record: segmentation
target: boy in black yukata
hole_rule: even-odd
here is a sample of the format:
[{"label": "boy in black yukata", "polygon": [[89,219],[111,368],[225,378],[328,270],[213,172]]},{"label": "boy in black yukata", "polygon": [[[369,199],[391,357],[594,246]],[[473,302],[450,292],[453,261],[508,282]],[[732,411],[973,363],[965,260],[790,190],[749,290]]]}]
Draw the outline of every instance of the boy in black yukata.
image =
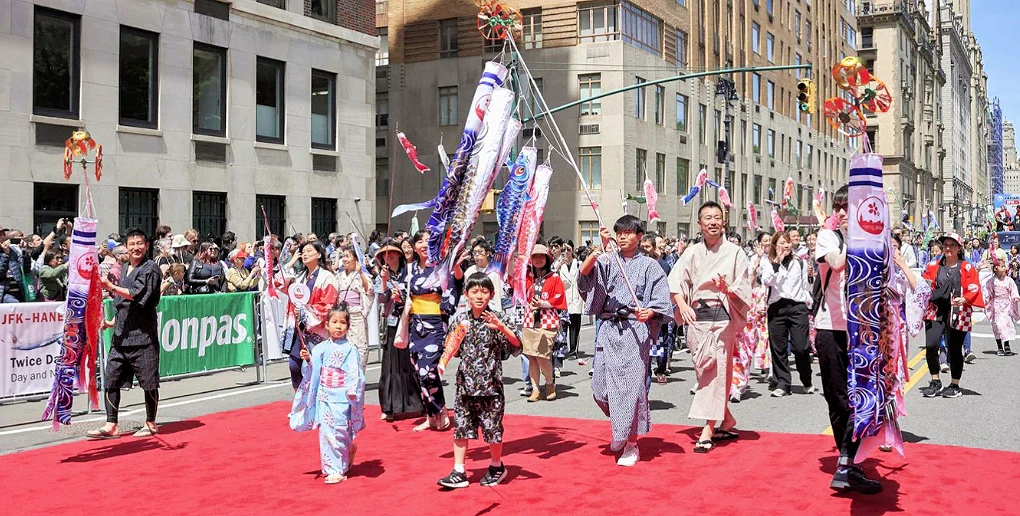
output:
[{"label": "boy in black yukata", "polygon": [[478,427],[482,427],[482,438],[490,445],[491,461],[487,472],[479,484],[483,486],[493,486],[506,479],[507,471],[501,460],[505,397],[503,387],[502,361],[508,354],[517,355],[521,352],[521,339],[508,324],[506,316],[489,310],[488,305],[494,294],[494,285],[484,272],[476,272],[466,279],[464,289],[470,310],[453,316],[448,328],[456,328],[462,321],[470,321],[470,326],[460,346],[458,354],[461,360],[457,371],[454,422],[454,470],[436,483],[446,488],[463,488],[469,485],[464,464],[469,439],[478,439]]}]

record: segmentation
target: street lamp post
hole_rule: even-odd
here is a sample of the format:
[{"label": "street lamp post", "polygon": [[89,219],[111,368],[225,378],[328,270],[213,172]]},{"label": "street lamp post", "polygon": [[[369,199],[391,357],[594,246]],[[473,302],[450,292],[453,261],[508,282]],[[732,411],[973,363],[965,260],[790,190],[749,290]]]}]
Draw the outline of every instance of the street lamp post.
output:
[{"label": "street lamp post", "polygon": [[[733,116],[731,110],[739,100],[737,95],[734,81],[732,81],[732,73],[727,77],[720,77],[716,85],[716,95],[721,96],[724,100],[724,139],[717,142],[717,161],[722,161],[723,173],[722,181],[727,191],[731,191],[733,187],[730,181],[729,166],[729,155],[731,144],[731,131]],[[727,208],[727,223],[731,222],[730,220],[729,208]]]}]

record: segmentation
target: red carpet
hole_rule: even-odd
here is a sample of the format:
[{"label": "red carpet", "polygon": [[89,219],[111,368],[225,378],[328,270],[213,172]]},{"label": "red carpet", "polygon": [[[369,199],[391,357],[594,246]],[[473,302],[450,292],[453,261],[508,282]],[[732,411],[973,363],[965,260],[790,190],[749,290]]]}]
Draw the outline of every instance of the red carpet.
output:
[{"label": "red carpet", "polygon": [[865,469],[884,478],[885,492],[876,496],[840,496],[827,489],[835,462],[831,436],[742,432],[741,439],[704,454],[693,454],[693,428],[658,425],[641,442],[641,462],[633,468],[618,467],[608,449],[609,422],[507,415],[504,460],[511,472],[508,481],[491,489],[477,485],[488,463],[488,450],[479,443],[469,450],[468,467],[471,488],[442,493],[434,482],[452,469],[452,433],[411,433],[414,421],[380,422],[377,406],[368,410],[369,427],[358,438],[360,449],[348,482],[326,487],[319,475],[317,434],[291,432],[286,424],[287,402],[273,404],[164,425],[158,439],[123,438],[104,442],[81,441],[0,457],[0,486],[4,486],[2,514],[109,514],[142,513],[203,515],[208,514],[436,514],[459,515],[637,513],[663,509],[668,514],[875,514],[890,512],[914,514],[1016,514],[1020,499],[1016,484],[1020,454],[936,445],[908,444],[906,461],[890,453],[866,462]]}]

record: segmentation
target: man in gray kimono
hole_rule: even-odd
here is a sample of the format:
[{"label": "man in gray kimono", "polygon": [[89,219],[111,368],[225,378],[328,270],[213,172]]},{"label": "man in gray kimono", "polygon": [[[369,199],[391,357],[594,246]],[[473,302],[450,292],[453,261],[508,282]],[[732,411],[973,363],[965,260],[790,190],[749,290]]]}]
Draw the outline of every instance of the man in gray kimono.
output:
[{"label": "man in gray kimono", "polygon": [[704,240],[688,247],[671,271],[669,278],[670,291],[676,304],[676,323],[687,325],[688,340],[697,379],[696,392],[688,417],[707,420],[693,451],[705,454],[713,448],[713,440],[735,439],[737,435],[734,429],[736,422],[727,406],[729,389],[732,377],[733,353],[737,334],[743,330],[751,299],[751,288],[746,255],[739,246],[726,240],[723,210],[719,204],[709,201],[702,205],[698,213],[698,221]]},{"label": "man in gray kimono", "polygon": [[[640,253],[639,244],[644,232],[644,223],[634,216],[626,215],[616,221],[613,229],[616,234],[615,243],[620,249],[604,255],[601,250],[594,251],[579,268],[578,289],[586,301],[586,311],[600,320],[595,339],[596,354],[593,363],[592,387],[594,400],[611,421],[613,435],[611,449],[615,452],[623,451],[617,462],[620,466],[633,466],[639,459],[637,436],[646,434],[650,428],[647,382],[650,373],[649,362],[650,343],[657,337],[666,317],[672,314],[666,276],[662,268],[655,260]],[[607,228],[600,228],[603,250],[614,240]],[[634,290],[633,296],[627,284],[627,279]],[[634,294],[638,301],[635,307]]]}]

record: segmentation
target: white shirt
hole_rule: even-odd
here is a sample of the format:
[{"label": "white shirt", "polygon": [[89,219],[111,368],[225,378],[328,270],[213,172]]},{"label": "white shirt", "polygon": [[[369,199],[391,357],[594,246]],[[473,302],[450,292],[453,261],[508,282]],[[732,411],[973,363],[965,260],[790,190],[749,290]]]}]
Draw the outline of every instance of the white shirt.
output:
[{"label": "white shirt", "polygon": [[901,253],[908,268],[917,268],[917,256],[913,246],[908,243],[906,243],[901,246]]},{"label": "white shirt", "polygon": [[768,301],[770,305],[777,302],[781,299],[785,299],[800,303],[811,304],[811,299],[808,281],[808,263],[798,257],[792,257],[787,264],[775,264],[768,260],[762,260],[759,268],[762,284],[770,288],[770,295]]},{"label": "white shirt", "polygon": [[560,267],[559,274],[564,285],[567,297],[568,313],[573,314],[581,314],[583,311],[584,300],[581,296],[577,284],[578,280],[579,264],[577,260],[573,260],[569,263],[565,263]]},{"label": "white shirt", "polygon": [[[833,271],[823,294],[823,302],[816,315],[814,321],[816,329],[839,331],[847,331],[846,310],[844,292],[846,273],[846,269],[840,271]],[[830,267],[823,259],[832,252],[846,252],[845,239],[844,235],[844,244],[840,245],[839,237],[832,230],[824,229],[819,232],[815,252],[815,258],[819,263],[818,275],[815,280],[825,283],[825,279],[829,275]]]}]

